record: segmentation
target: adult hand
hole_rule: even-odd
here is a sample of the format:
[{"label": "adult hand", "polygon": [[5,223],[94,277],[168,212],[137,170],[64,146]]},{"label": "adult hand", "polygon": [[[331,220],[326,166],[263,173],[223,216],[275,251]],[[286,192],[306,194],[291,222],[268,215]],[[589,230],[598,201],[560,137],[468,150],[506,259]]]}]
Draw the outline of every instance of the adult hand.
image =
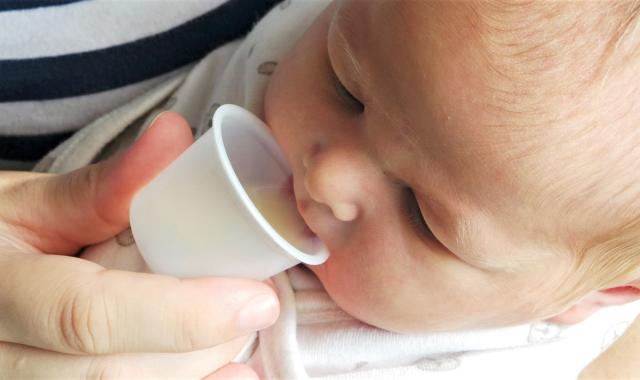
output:
[{"label": "adult hand", "polygon": [[127,228],[129,204],[133,195],[192,143],[191,133],[185,121],[176,113],[163,113],[130,149],[116,158],[63,175],[17,172],[0,172],[0,378],[29,378],[52,377],[65,378],[160,377],[201,378],[206,376],[227,378],[235,376],[247,377],[253,374],[246,366],[229,365],[211,374],[230,361],[245,343],[244,336],[273,323],[278,316],[278,302],[272,289],[263,283],[242,279],[203,278],[182,280],[162,275],[112,270],[74,256],[81,248],[110,238]]}]

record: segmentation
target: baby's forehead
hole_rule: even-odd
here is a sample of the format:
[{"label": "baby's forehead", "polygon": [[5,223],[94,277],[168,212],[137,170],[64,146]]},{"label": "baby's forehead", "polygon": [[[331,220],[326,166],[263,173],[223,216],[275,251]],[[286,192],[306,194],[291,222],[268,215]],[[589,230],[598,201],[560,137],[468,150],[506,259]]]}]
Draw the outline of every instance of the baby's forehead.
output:
[{"label": "baby's forehead", "polygon": [[[414,1],[384,2],[352,2],[340,7],[344,29],[352,29],[367,44],[391,45],[389,52],[409,51],[412,59],[427,61],[459,57],[468,59],[457,64],[462,63],[484,69],[486,77],[506,87],[515,82],[521,85],[544,85],[569,92],[566,82],[582,83],[598,75],[606,62],[605,58],[620,40],[622,32],[629,22],[626,8],[615,2],[524,2],[507,0],[499,2],[436,2]],[[557,79],[561,76],[567,77],[567,72],[572,74],[559,87]],[[508,90],[499,86],[498,90]],[[396,63],[404,64],[407,60]]]},{"label": "baby's forehead", "polygon": [[615,113],[610,119],[619,119],[632,108],[627,98],[639,86],[620,74],[624,65],[609,57],[612,44],[620,41],[619,30],[625,14],[623,8],[614,6],[604,13],[601,4],[564,2],[548,3],[505,1],[497,5],[491,2],[425,2],[421,1],[381,2],[356,2],[340,7],[342,32],[352,39],[351,46],[369,82],[382,84],[373,89],[376,106],[405,114],[417,109],[438,118],[437,123],[458,118],[471,134],[482,125],[483,131],[474,135],[475,139],[507,144],[524,139],[514,139],[511,132],[531,134],[529,141],[563,138],[593,123],[602,109]]}]

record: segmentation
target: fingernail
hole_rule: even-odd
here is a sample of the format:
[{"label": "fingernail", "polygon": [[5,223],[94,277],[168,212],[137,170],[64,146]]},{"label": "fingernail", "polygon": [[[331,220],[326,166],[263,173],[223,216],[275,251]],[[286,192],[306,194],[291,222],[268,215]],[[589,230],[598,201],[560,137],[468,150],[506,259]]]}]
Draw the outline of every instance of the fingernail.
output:
[{"label": "fingernail", "polygon": [[150,126],[154,124],[158,119],[166,113],[170,111],[166,110],[163,110],[153,117],[153,119],[146,125]]},{"label": "fingernail", "polygon": [[252,298],[239,312],[236,321],[238,328],[244,331],[254,331],[262,329],[271,325],[275,322],[279,314],[278,303],[274,296],[265,294]]}]

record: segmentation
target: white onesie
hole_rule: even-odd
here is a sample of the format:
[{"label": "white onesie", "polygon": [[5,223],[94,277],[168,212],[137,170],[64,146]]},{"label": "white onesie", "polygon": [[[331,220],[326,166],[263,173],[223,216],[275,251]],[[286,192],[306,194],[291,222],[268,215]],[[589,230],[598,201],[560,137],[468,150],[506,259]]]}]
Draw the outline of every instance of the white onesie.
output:
[{"label": "white onesie", "polygon": [[[303,378],[340,379],[543,379],[574,379],[581,369],[619,336],[640,312],[639,302],[602,310],[584,322],[568,327],[539,322],[499,329],[427,334],[407,336],[380,330],[357,321],[341,310],[329,297],[313,274],[303,267],[296,267],[274,278],[282,305],[281,317],[273,327],[260,332],[257,340],[241,355],[262,377],[276,379]],[[324,1],[294,1],[286,0],[265,16],[245,39],[228,44],[214,51],[189,71],[171,78],[129,104],[113,111],[86,127],[44,158],[36,168],[44,171],[63,172],[77,168],[114,152],[128,144],[158,111],[169,109],[183,114],[199,137],[210,125],[211,115],[220,104],[231,103],[245,107],[261,117],[264,91],[270,75],[279,61],[328,3]],[[136,249],[129,235],[125,233],[93,249],[129,251]]]}]

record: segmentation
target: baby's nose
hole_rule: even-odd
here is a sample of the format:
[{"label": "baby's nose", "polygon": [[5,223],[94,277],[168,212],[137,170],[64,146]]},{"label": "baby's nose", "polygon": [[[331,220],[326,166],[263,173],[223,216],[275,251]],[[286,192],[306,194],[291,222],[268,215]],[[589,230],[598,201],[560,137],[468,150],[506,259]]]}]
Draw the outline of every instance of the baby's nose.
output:
[{"label": "baby's nose", "polygon": [[305,156],[303,164],[307,169],[304,182],[308,193],[313,200],[329,207],[336,219],[346,222],[355,220],[361,210],[363,190],[366,181],[363,170],[364,164],[361,157],[351,150],[343,148],[317,150]]}]

